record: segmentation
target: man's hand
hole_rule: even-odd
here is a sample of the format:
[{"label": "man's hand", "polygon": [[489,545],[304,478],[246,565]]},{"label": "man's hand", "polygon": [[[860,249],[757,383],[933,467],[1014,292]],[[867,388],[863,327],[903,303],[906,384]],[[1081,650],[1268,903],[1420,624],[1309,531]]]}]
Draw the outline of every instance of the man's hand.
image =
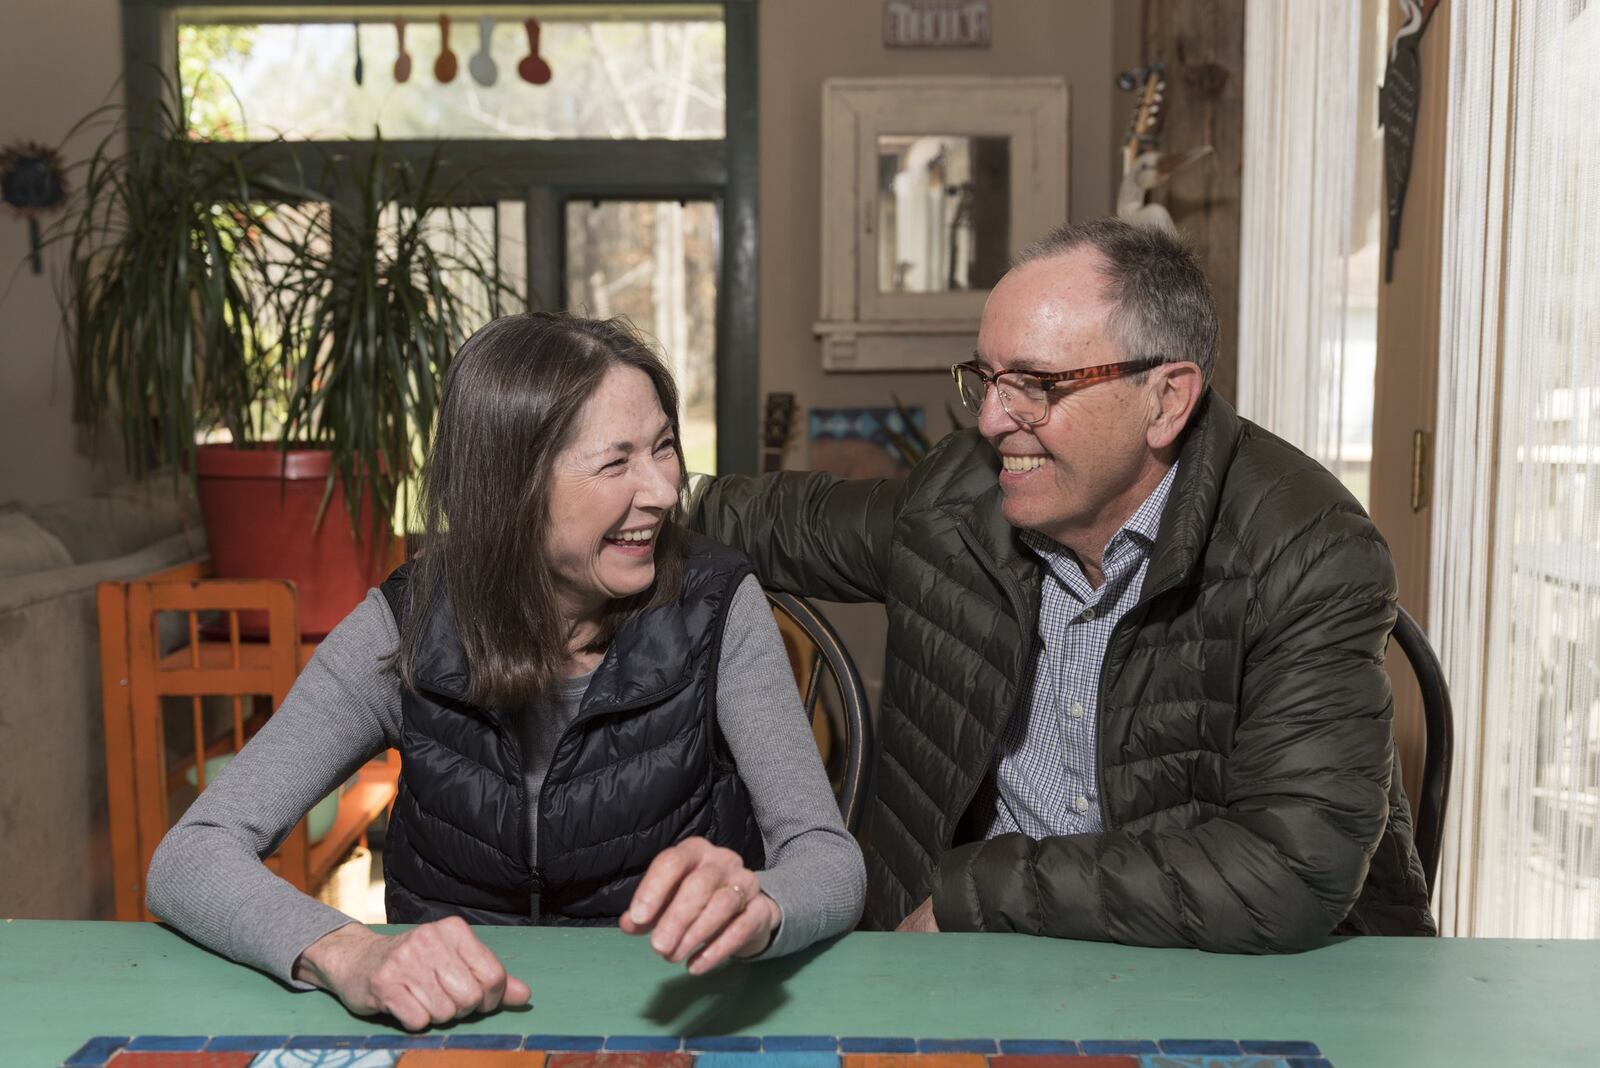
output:
[{"label": "man's hand", "polygon": [[477,1013],[491,1013],[502,1005],[525,1005],[531,997],[528,985],[508,975],[496,956],[478,940],[464,920],[453,917],[419,926],[399,936],[381,935],[356,922],[335,930],[308,947],[294,965],[294,977],[334,993],[353,1014],[364,1016],[388,1013],[408,1030],[415,1031]]},{"label": "man's hand", "polygon": [[649,934],[652,949],[671,963],[686,961],[690,974],[704,974],[730,957],[754,957],[767,947],[782,918],[779,905],[762,891],[758,877],[746,868],[738,853],[714,846],[704,838],[692,837],[659,853],[651,864],[636,891],[628,912],[621,918],[620,927],[626,934]]},{"label": "man's hand", "polygon": [[935,933],[940,932],[935,918],[931,895],[897,925],[896,932]]}]

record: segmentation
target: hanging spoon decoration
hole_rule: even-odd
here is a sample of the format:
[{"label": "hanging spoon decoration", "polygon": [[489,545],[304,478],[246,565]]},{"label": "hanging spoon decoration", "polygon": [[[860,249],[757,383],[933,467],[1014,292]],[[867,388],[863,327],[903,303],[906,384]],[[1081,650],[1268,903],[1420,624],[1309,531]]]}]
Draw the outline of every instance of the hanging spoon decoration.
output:
[{"label": "hanging spoon decoration", "polygon": [[396,84],[403,84],[409,80],[412,70],[412,58],[406,49],[405,39],[406,21],[401,18],[395,20],[394,25],[397,33],[398,49],[398,54],[394,63],[393,74]]},{"label": "hanging spoon decoration", "polygon": [[364,65],[361,47],[360,23],[352,23],[355,42],[354,82],[358,87],[364,84]]},{"label": "hanging spoon decoration", "polygon": [[441,51],[434,65],[434,73],[437,81],[443,84],[451,83],[455,78],[458,70],[458,62],[455,53],[451,50],[449,41],[450,21],[449,16],[441,14],[438,19],[441,38]]},{"label": "hanging spoon decoration", "polygon": [[529,43],[529,55],[518,63],[518,73],[526,81],[535,85],[547,84],[552,78],[552,71],[547,62],[539,56],[540,27],[538,21],[530,18],[524,23]]},{"label": "hanging spoon decoration", "polygon": [[493,85],[497,79],[498,68],[490,53],[490,48],[494,25],[493,17],[480,17],[479,23],[480,45],[479,49],[469,60],[469,71],[474,80],[479,84],[486,87]]}]

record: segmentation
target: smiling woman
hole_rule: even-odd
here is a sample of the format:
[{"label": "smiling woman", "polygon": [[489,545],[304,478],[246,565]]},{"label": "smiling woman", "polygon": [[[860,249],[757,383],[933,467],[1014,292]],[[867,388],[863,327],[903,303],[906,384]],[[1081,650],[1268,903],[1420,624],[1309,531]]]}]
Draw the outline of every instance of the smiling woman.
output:
[{"label": "smiling woman", "polygon": [[569,641],[586,649],[585,662],[604,646],[595,623],[610,602],[624,602],[649,590],[655,582],[657,535],[678,499],[682,474],[673,419],[667,417],[655,383],[639,369],[621,366],[608,370],[582,412],[574,439],[556,459],[551,499],[551,560],[564,615],[579,620],[583,632]]},{"label": "smiling woman", "polygon": [[[494,319],[455,356],[444,384],[436,436],[423,475],[424,546],[324,640],[280,710],[204,792],[159,847],[149,875],[149,909],[203,944],[299,986],[329,989],[357,1014],[389,1013],[410,1029],[526,1001],[529,994],[475,937],[467,924],[616,925],[698,975],[732,958],[782,955],[848,929],[860,914],[866,881],[860,850],[841,822],[771,613],[745,556],[683,529],[676,518],[682,472],[676,387],[661,358],[625,323],[534,313]],[[387,746],[400,750],[403,769],[384,854],[387,920],[419,925],[402,935],[379,935],[274,880],[259,861],[329,786]]]},{"label": "smiling woman", "polygon": [[[660,358],[625,324],[537,314],[497,319],[472,336],[452,364],[422,490],[427,543],[441,548],[418,559],[409,572],[408,595],[423,616],[448,599],[472,673],[472,700],[489,706],[535,700],[573,667],[607,646],[621,622],[648,604],[664,603],[680,590],[683,548],[680,527],[663,523],[675,505],[682,462],[677,446],[678,391]],[[660,530],[647,555],[635,556],[606,537],[647,526]],[[405,630],[399,667],[406,682],[413,682],[424,632]]]}]

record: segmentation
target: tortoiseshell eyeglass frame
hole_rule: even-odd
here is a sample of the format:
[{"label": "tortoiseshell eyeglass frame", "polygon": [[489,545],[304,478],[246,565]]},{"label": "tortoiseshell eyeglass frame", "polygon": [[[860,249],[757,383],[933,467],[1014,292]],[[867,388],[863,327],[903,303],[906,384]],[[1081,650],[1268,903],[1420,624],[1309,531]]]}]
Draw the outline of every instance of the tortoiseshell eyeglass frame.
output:
[{"label": "tortoiseshell eyeglass frame", "polygon": [[[1007,401],[1008,390],[1000,390],[1001,405],[1010,417],[1028,425],[1035,425],[1047,419],[1051,392],[1059,390],[1070,392],[1104,381],[1140,374],[1169,362],[1157,355],[1133,360],[1056,372],[1010,371],[991,373],[983,369],[976,359],[952,366],[951,373],[964,407],[974,415],[980,414],[982,402],[990,386],[999,384],[1002,379],[1032,379],[1044,392],[1044,404],[1039,415],[1031,419],[1015,413]],[[974,408],[960,380],[963,371],[974,373],[985,386],[984,392],[978,399],[978,407]],[[1027,388],[1019,384],[1012,388],[1023,395]]]}]

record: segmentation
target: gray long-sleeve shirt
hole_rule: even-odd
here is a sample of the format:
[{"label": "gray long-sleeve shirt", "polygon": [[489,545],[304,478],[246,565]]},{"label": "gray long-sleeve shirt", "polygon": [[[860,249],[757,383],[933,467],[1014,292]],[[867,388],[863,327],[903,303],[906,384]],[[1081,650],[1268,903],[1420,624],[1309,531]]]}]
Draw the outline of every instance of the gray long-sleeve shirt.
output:
[{"label": "gray long-sleeve shirt", "polygon": [[[148,873],[147,899],[150,910],[206,947],[264,971],[301,990],[310,987],[291,978],[293,964],[308,946],[352,919],[301,893],[262,865],[306,811],[373,756],[399,743],[401,700],[398,676],[382,660],[398,646],[398,629],[383,595],[375,590],[325,638],[281,707],[206,789],[161,842]],[[746,578],[731,602],[717,674],[717,717],[741,777],[749,789],[768,860],[759,882],[783,912],[781,926],[763,957],[779,956],[851,928],[861,913],[866,876],[859,848],[842,825],[795,688],[774,619],[755,578]],[[552,745],[537,745],[524,754],[529,779],[543,780]],[[563,691],[561,706],[576,704],[572,692]],[[523,731],[525,741],[550,733]]]}]

